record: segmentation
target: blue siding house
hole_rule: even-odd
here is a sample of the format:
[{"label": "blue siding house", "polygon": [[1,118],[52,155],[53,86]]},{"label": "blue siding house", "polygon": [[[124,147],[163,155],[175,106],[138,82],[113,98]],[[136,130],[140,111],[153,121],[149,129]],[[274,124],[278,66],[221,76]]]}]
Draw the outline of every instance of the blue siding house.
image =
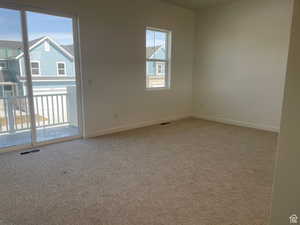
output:
[{"label": "blue siding house", "polygon": [[[165,46],[155,46],[151,47],[147,47],[146,52],[147,59],[151,59],[164,60],[166,59],[166,49],[163,47]],[[147,63],[146,72],[147,70],[147,75],[152,76],[158,76],[165,75],[165,65],[162,61],[161,63],[148,61]]]},{"label": "blue siding house", "polygon": [[[73,45],[61,45],[48,36],[45,36],[30,42],[29,47],[30,61],[34,96],[45,92],[49,93],[58,91],[63,92],[67,86],[71,86],[75,85],[75,70]],[[24,54],[22,50],[22,42],[0,41],[0,96],[4,96],[11,92],[9,95],[19,95],[26,94],[26,89],[25,87],[26,83],[24,58]]]}]

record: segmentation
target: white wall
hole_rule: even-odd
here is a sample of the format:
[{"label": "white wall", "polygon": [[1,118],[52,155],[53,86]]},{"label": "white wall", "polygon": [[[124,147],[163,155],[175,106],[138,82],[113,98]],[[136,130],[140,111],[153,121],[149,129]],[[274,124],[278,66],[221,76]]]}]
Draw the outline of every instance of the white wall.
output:
[{"label": "white wall", "polygon": [[291,13],[291,0],[240,0],[200,10],[197,16],[197,30],[195,70],[193,82],[193,103],[195,116],[269,130],[279,130],[287,60]]},{"label": "white wall", "polygon": [[276,166],[272,209],[272,218],[271,225],[282,225],[289,224],[289,217],[293,214],[300,216],[300,181],[299,177],[300,165],[299,161],[300,157],[300,135],[299,131],[300,125],[300,119],[299,115],[300,109],[300,103],[299,99],[300,93],[300,66],[299,62],[300,56],[300,2],[295,0],[293,23],[291,35],[290,49],[288,62],[287,75],[285,90],[282,119],[282,123],[279,140],[279,147]]},{"label": "white wall", "polygon": [[[192,71],[194,43],[194,12],[182,8],[158,1],[127,0],[77,1],[68,0],[64,1],[56,0],[49,1],[29,0],[17,0],[23,4],[28,4],[32,6],[54,10],[59,12],[74,13],[78,15],[80,20],[80,30],[82,53],[82,60],[86,130],[88,136],[96,135],[119,127],[140,125],[149,122],[191,115],[192,107]],[[157,27],[173,31],[173,49],[171,90],[155,91],[145,91],[145,30],[146,26]]]},{"label": "white wall", "polygon": [[[100,133],[104,130],[126,125],[133,126],[140,123],[190,115],[192,106],[192,76],[194,29],[194,12],[167,4],[150,1],[137,1],[121,0],[116,4],[114,0],[104,5],[99,4],[98,9],[93,13],[88,12],[87,18],[83,17],[81,21],[81,26],[84,72],[92,85],[85,83],[87,108],[86,112],[88,132],[89,134]],[[157,91],[145,91],[145,30],[146,26],[156,27],[173,30],[173,50],[171,82],[171,90]],[[114,118],[114,114],[118,114],[119,118]]]}]

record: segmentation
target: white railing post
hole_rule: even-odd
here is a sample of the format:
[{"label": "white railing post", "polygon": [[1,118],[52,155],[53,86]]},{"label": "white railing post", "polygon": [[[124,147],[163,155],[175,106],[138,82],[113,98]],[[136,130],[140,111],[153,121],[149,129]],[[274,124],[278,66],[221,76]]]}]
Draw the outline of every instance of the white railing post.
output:
[{"label": "white railing post", "polygon": [[67,119],[70,125],[77,127],[78,126],[77,111],[77,99],[76,90],[76,86],[68,86],[67,89],[66,103],[67,107]]},{"label": "white railing post", "polygon": [[[33,96],[33,101],[35,109],[35,118],[36,122],[35,126],[39,128],[44,127],[48,127],[60,125],[67,125],[78,126],[77,117],[77,111],[76,90],[75,86],[73,87],[67,87],[67,94],[59,94],[39,95]],[[18,131],[23,130],[30,129],[29,119],[30,117],[30,113],[28,109],[28,97],[24,96],[14,96],[10,97],[0,98],[0,103],[3,105],[0,108],[0,119],[2,116],[2,123],[0,120],[0,133],[8,132],[9,133],[14,133]]]},{"label": "white railing post", "polygon": [[13,132],[15,132],[15,124],[14,111],[13,113],[14,109],[13,105],[14,103],[14,99],[12,97],[8,97],[7,100],[7,105],[6,103],[7,111],[8,116],[7,114],[8,126],[8,131]]}]

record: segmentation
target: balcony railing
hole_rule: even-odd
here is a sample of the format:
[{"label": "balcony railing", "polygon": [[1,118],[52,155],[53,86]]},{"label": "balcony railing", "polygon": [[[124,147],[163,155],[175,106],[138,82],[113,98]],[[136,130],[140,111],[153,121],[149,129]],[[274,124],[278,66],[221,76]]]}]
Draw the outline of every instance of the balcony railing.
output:
[{"label": "balcony railing", "polygon": [[151,75],[147,76],[147,87],[153,87],[151,88],[160,87],[165,87],[165,76],[163,75],[158,75],[152,76],[154,75]]},{"label": "balcony railing", "polygon": [[[47,95],[35,95],[33,98],[35,117],[35,124],[37,128],[47,127],[61,125],[69,123],[70,111],[70,107],[72,107],[72,99],[69,97],[75,97],[68,94],[51,94]],[[0,134],[6,133],[10,133],[30,129],[31,125],[29,105],[28,97],[24,96],[15,96],[11,97],[0,97]]]}]

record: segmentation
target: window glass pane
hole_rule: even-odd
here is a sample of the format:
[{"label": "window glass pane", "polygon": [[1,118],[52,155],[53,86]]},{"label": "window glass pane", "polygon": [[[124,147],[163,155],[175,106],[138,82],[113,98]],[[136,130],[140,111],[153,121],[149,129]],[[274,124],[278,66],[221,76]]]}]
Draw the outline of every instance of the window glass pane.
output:
[{"label": "window glass pane", "polygon": [[155,62],[151,61],[147,61],[146,67],[147,75],[148,76],[155,76],[156,74],[155,66]]},{"label": "window glass pane", "polygon": [[58,66],[59,69],[64,69],[64,65],[65,66],[63,63],[59,63]]},{"label": "window glass pane", "polygon": [[80,134],[77,110],[77,95],[75,61],[74,57],[73,24],[72,18],[63,17],[40,13],[27,12],[28,35],[29,41],[32,44],[39,42],[40,44],[30,52],[30,58],[33,62],[40,61],[39,76],[43,77],[43,81],[38,77],[32,76],[33,96],[35,102],[34,109],[36,116],[37,138],[37,142],[46,141],[59,138],[63,138],[71,136],[76,136]]},{"label": "window glass pane", "polygon": [[33,68],[32,71],[32,75],[39,75],[39,69]]},{"label": "window glass pane", "polygon": [[154,35],[155,32],[150,30],[147,30],[146,33],[146,46],[147,50],[146,57],[149,58],[151,57],[151,48],[153,48],[155,46],[155,42]]},{"label": "window glass pane", "polygon": [[161,32],[157,31],[156,33],[155,31],[155,46],[156,50],[154,55],[153,58],[156,59],[166,60],[167,58],[167,45],[166,47],[167,41],[167,34],[165,32]]},{"label": "window glass pane", "polygon": [[168,76],[169,76],[168,72],[169,58],[168,53],[169,45],[168,41],[169,37],[169,32],[162,31],[153,29],[148,29],[146,33],[146,76],[147,88],[163,88],[168,86]]},{"label": "window glass pane", "polygon": [[155,62],[151,61],[150,63],[148,60],[147,65],[147,77],[146,75],[147,81],[147,87],[150,88],[161,88],[166,87],[166,75],[165,77],[166,71],[166,65],[168,65],[164,62]]},{"label": "window glass pane", "polygon": [[40,65],[36,62],[32,62],[31,65],[32,68],[38,68],[39,66]]},{"label": "window glass pane", "polygon": [[6,57],[6,52],[5,48],[0,48],[0,58],[3,59],[1,58],[6,58],[7,56]]},{"label": "window glass pane", "polygon": [[31,135],[30,112],[28,103],[29,101],[28,92],[26,75],[23,57],[17,57],[23,48],[21,22],[21,16],[20,11],[0,8],[0,59],[1,57],[0,70],[0,148],[27,144],[31,143]]},{"label": "window glass pane", "polygon": [[4,70],[2,69],[8,69],[8,63],[5,61],[1,61],[0,64],[0,69]]},{"label": "window glass pane", "polygon": [[146,50],[146,57],[149,59],[153,59],[166,60],[167,58],[167,33],[165,32],[155,31],[147,30],[146,39],[147,37],[146,45],[147,49]]}]

